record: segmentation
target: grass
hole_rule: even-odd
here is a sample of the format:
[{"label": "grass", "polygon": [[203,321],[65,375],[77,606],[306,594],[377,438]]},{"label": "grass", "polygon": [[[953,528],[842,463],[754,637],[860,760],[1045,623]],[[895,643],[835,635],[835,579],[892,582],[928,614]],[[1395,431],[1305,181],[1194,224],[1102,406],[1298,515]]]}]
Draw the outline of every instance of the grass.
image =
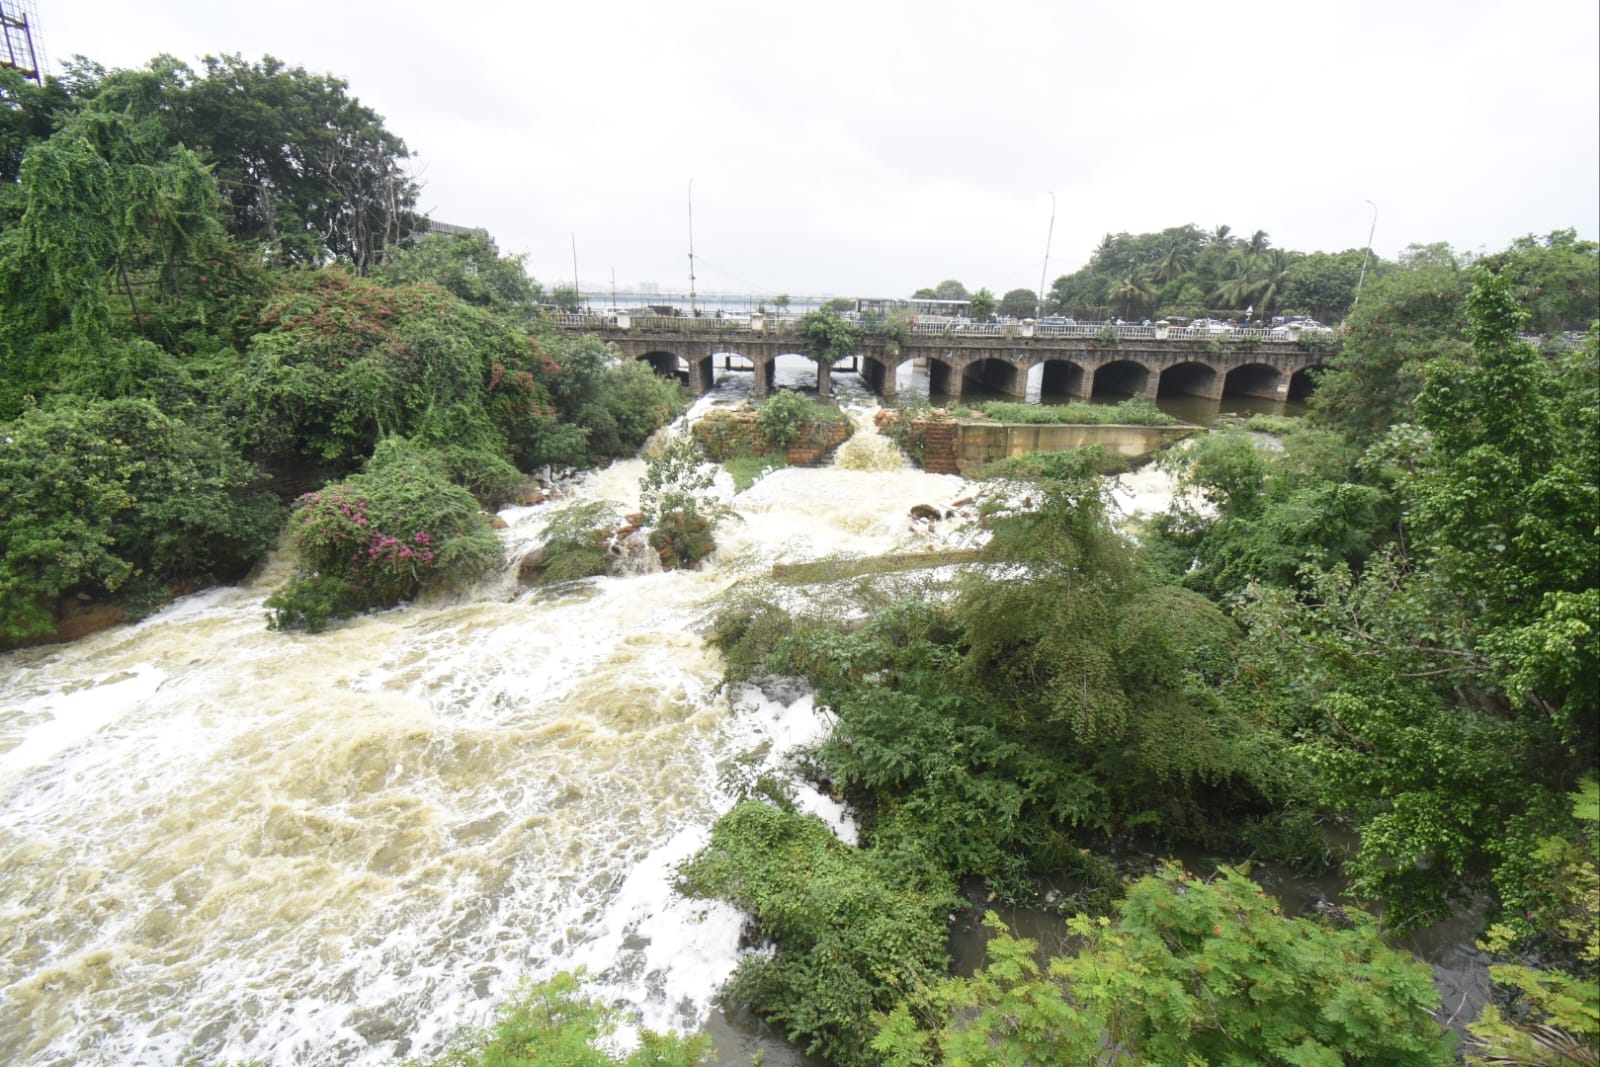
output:
[{"label": "grass", "polygon": [[981,561],[985,558],[981,549],[950,549],[945,550],[878,557],[836,558],[793,564],[774,564],[772,578],[781,585],[796,586],[841,581],[864,576],[922,570]]},{"label": "grass", "polygon": [[1152,402],[1142,397],[1135,397],[1115,405],[1076,403],[1041,405],[996,401],[977,405],[984,417],[997,422],[1032,424],[1112,425],[1174,425],[1178,420],[1162,411]]},{"label": "grass", "polygon": [[757,456],[736,456],[723,462],[723,466],[733,479],[735,492],[742,492],[750,487],[762,477],[774,470],[787,466],[787,458],[781,451]]}]

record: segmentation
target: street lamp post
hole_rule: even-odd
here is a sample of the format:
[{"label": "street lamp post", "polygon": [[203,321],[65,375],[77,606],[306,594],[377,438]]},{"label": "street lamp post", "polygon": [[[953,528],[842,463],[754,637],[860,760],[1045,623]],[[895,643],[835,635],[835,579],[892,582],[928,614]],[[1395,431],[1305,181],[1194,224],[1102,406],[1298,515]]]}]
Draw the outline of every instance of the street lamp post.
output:
[{"label": "street lamp post", "polygon": [[1366,201],[1372,208],[1372,219],[1368,241],[1364,250],[1363,262],[1358,279],[1358,284],[1352,304],[1352,311],[1358,303],[1369,257],[1371,253],[1372,242],[1378,213],[1375,203],[1371,199]]},{"label": "street lamp post", "polygon": [[1039,291],[1039,299],[1037,313],[1037,318],[1043,318],[1045,313],[1045,282],[1048,270],[1048,262],[1051,240],[1053,236],[1053,225],[1056,208],[1056,199],[1053,190],[1050,194],[1052,199],[1052,212],[1047,237],[1044,261],[1041,271],[1041,279]]}]

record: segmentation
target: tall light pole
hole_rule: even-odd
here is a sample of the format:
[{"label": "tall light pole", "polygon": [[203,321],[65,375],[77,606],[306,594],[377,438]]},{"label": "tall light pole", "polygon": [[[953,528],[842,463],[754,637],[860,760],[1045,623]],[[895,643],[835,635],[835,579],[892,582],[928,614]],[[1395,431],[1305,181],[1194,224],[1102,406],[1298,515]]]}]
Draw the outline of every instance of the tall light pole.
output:
[{"label": "tall light pole", "polygon": [[1369,237],[1364,251],[1363,262],[1358,279],[1358,284],[1352,304],[1352,311],[1359,302],[1359,298],[1369,257],[1371,252],[1372,243],[1378,212],[1374,202],[1368,200],[1366,201],[1372,208],[1372,221],[1369,230]]},{"label": "tall light pole", "polygon": [[1041,280],[1039,290],[1039,299],[1037,317],[1043,318],[1045,313],[1045,281],[1048,269],[1048,261],[1053,230],[1053,225],[1056,208],[1056,199],[1053,190],[1050,194],[1052,201],[1052,208],[1043,265],[1041,271]]}]

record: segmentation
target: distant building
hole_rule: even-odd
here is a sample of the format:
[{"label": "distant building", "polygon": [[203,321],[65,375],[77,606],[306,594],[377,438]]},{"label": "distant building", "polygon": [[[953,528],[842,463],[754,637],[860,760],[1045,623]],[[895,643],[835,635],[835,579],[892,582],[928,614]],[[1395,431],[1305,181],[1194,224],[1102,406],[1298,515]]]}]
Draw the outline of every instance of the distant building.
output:
[{"label": "distant building", "polygon": [[427,221],[427,229],[425,234],[419,234],[418,238],[430,234],[437,234],[451,236],[475,236],[484,240],[493,254],[498,256],[498,245],[486,229],[479,227],[466,227],[443,222],[430,218]]}]

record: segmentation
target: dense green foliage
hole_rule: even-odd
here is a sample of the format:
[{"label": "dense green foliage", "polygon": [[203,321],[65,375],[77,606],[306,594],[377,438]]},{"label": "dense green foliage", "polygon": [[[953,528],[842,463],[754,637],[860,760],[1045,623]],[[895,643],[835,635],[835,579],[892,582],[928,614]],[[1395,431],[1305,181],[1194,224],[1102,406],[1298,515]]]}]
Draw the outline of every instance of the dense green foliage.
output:
[{"label": "dense green foliage", "polygon": [[746,955],[727,992],[782,1027],[797,1045],[844,1067],[863,1067],[880,1062],[869,1051],[872,1016],[892,1006],[900,991],[938,978],[946,967],[944,916],[953,901],[953,888],[934,872],[887,863],[880,855],[846,846],[819,820],[761,800],[746,800],[718,822],[707,847],[680,870],[684,889],[693,895],[726,898],[750,913],[760,936],[778,944],[776,953]]},{"label": "dense green foliage", "polygon": [[471,494],[450,481],[445,458],[404,438],[394,437],[382,441],[363,472],[303,497],[290,526],[302,570],[267,599],[273,628],[319,630],[332,620],[411,599],[428,589],[472,581],[502,562],[499,542]]},{"label": "dense green foliage", "polygon": [[714,531],[717,523],[730,516],[730,511],[712,495],[716,472],[692,437],[686,433],[658,442],[647,456],[646,474],[641,481],[640,506],[644,524],[652,528],[650,543],[657,550],[664,568],[693,567],[715,551]]},{"label": "dense green foliage", "polygon": [[1354,249],[1335,254],[1305,254],[1271,247],[1270,237],[1261,230],[1242,240],[1225,225],[1208,232],[1189,224],[1149,234],[1107,234],[1081,270],[1056,278],[1046,296],[1046,313],[1070,315],[1083,320],[1176,316],[1186,318],[1207,315],[1265,318],[1276,313],[1298,313],[1336,322],[1354,305],[1365,250]]},{"label": "dense green foliage", "polygon": [[[42,88],[0,75],[0,421],[27,449],[6,456],[5,640],[49,634],[58,598],[72,594],[158,600],[166,587],[238,575],[265,552],[283,512],[249,488],[261,467],[281,501],[358,472],[386,437],[402,436],[428,452],[449,483],[492,507],[517,496],[525,473],[546,464],[581,465],[632,452],[681,407],[677,388],[598,342],[548,329],[532,319],[540,286],[477,237],[433,238],[403,248],[415,190],[400,169],[405,147],[336,80],[266,59],[208,58],[200,75],[168,56],[141,70],[109,72],[81,61]],[[350,591],[342,574],[320,591],[306,621],[412,595],[416,590]],[[41,435],[95,461],[68,470],[32,448]]]},{"label": "dense green foliage", "polygon": [[1249,879],[1224,867],[1214,880],[1201,880],[1172,866],[1131,886],[1116,923],[1079,916],[1069,925],[1080,944],[1072,956],[1055,958],[1042,970],[1032,944],[1000,935],[990,942],[990,963],[972,978],[940,982],[891,1014],[873,1043],[883,1063],[895,1067],[1056,1064],[1275,1064],[1336,1067],[1349,1063],[1443,1067],[1454,1062],[1450,1042],[1430,1014],[1439,1002],[1427,966],[1384,946],[1373,919],[1358,912],[1346,912],[1347,927],[1288,917]]},{"label": "dense green foliage", "polygon": [[80,408],[30,411],[0,431],[0,640],[19,640],[51,633],[55,598],[70,594],[98,596],[114,593],[158,603],[167,585],[234,578],[263,553],[274,537],[280,520],[276,501],[255,487],[259,477],[215,429],[170,418],[145,399],[94,401]]},{"label": "dense green foliage", "polygon": [[[1257,420],[1200,437],[1167,459],[1189,493],[1173,511],[1147,524],[1136,549],[1110,530],[1092,456],[1029,456],[998,466],[983,497],[984,556],[945,597],[917,595],[849,625],[794,616],[759,596],[728,609],[713,629],[732,678],[762,679],[770,670],[807,679],[836,722],[813,756],[817,775],[853,803],[866,853],[910,871],[982,876],[999,895],[1022,898],[1044,870],[1105,877],[1091,850],[1108,836],[1186,842],[1316,864],[1330,856],[1316,822],[1337,819],[1356,829],[1360,848],[1343,859],[1353,896],[1380,904],[1390,929],[1429,922],[1472,893],[1489,892],[1497,911],[1489,942],[1509,998],[1475,1025],[1474,1062],[1592,1063],[1600,1028],[1591,982],[1596,924],[1593,820],[1568,795],[1580,779],[1592,783],[1600,734],[1595,637],[1600,628],[1600,386],[1600,333],[1583,346],[1522,341],[1529,322],[1520,304],[1553,271],[1546,323],[1580,304],[1593,250],[1559,236],[1525,243],[1469,273],[1447,247],[1417,248],[1369,278],[1341,356],[1307,420]],[[1371,919],[1347,909],[1350,929],[1284,918],[1238,875],[1207,886],[1170,874],[1135,887],[1117,926],[1078,919],[1079,951],[1046,964],[1007,938],[993,943],[996,963],[971,980],[930,985],[892,1010],[875,1050],[888,1062],[1447,1063],[1451,1053],[1428,1014],[1437,1002],[1424,969],[1383,948]],[[1173,281],[1196,262],[1175,256]]]},{"label": "dense green foliage", "polygon": [[492,1029],[460,1036],[444,1056],[427,1062],[426,1067],[647,1067],[695,1067],[702,1062],[710,1042],[705,1037],[682,1037],[643,1031],[638,1048],[625,1057],[611,1054],[596,1046],[616,1030],[622,1019],[619,1013],[583,992],[583,976],[564,972],[545,982],[523,986],[501,1009],[499,1019]]}]

